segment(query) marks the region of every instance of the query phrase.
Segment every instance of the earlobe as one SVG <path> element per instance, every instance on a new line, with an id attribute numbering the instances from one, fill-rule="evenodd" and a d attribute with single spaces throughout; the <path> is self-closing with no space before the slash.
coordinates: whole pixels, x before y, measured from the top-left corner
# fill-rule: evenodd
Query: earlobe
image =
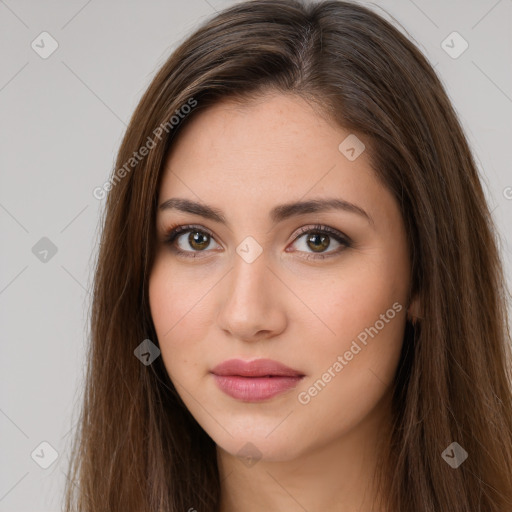
<path id="1" fill-rule="evenodd" d="M 407 320 L 411 322 L 414 326 L 421 318 L 421 305 L 420 300 L 418 295 L 416 294 L 413 299 L 409 302 L 409 306 L 407 310 Z"/>

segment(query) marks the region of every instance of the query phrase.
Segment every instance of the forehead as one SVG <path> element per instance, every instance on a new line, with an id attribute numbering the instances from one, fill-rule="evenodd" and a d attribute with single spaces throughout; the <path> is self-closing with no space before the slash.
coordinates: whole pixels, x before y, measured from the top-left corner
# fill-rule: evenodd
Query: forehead
<path id="1" fill-rule="evenodd" d="M 221 206 L 225 203 L 241 208 L 270 209 L 273 204 L 312 197 L 340 195 L 343 199 L 368 205 L 376 201 L 382 193 L 382 186 L 378 183 L 370 166 L 368 156 L 363 152 L 354 162 L 348 159 L 339 151 L 339 145 L 351 133 L 323 117 L 317 109 L 300 97 L 280 94 L 270 94 L 242 104 L 228 99 L 195 113 L 174 141 L 166 162 L 160 193 L 160 202 L 173 195 L 203 200 Z"/>
<path id="2" fill-rule="evenodd" d="M 320 116 L 318 109 L 314 110 L 308 102 L 297 96 L 270 93 L 244 102 L 224 99 L 202 111 L 195 112 L 194 116 L 179 134 L 173 145 L 170 155 L 171 161 L 181 160 L 185 151 L 187 161 L 203 159 L 212 153 L 225 162 L 231 162 L 253 160 L 255 168 L 261 168 L 260 162 L 266 160 L 266 168 L 271 168 L 269 160 L 274 159 L 278 162 L 299 160 L 316 148 L 316 152 L 332 148 L 333 136 L 336 141 L 340 134 L 334 135 L 335 127 Z M 322 147 L 317 146 L 322 140 Z"/>

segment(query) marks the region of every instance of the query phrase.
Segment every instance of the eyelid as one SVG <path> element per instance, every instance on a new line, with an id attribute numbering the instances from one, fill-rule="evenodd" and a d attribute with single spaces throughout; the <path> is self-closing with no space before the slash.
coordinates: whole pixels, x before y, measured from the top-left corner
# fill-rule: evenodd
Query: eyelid
<path id="1" fill-rule="evenodd" d="M 303 226 L 298 230 L 295 237 L 293 241 L 297 240 L 300 236 L 307 233 L 318 232 L 329 234 L 338 239 L 338 241 L 347 243 L 351 243 L 350 239 L 345 235 L 341 232 L 326 225 L 317 224 L 311 225 Z"/>
<path id="2" fill-rule="evenodd" d="M 171 238 L 173 239 L 180 234 L 189 231 L 197 230 L 198 231 L 204 232 L 213 238 L 215 238 L 213 234 L 209 229 L 204 227 L 204 226 L 192 224 L 176 224 L 169 227 L 166 231 L 166 240 Z"/>

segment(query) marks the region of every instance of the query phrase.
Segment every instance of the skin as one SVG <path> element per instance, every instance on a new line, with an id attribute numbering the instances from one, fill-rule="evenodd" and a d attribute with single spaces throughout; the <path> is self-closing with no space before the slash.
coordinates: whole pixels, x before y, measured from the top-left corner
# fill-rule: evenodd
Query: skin
<path id="1" fill-rule="evenodd" d="M 377 181 L 365 151 L 352 162 L 337 149 L 350 132 L 323 118 L 309 103 L 295 96 L 273 93 L 241 106 L 225 99 L 195 116 L 180 134 L 167 159 L 157 204 L 175 196 L 209 204 L 222 211 L 230 226 L 193 214 L 170 209 L 157 212 L 157 252 L 149 283 L 150 306 L 164 364 L 176 389 L 193 416 L 215 442 L 221 482 L 221 512 L 260 510 L 370 512 L 378 493 L 371 479 L 377 462 L 378 444 L 390 427 L 390 386 L 397 368 L 406 318 L 410 271 L 404 223 L 394 197 Z M 263 402 L 249 403 L 229 397 L 218 388 L 209 370 L 229 358 L 253 359 L 270 357 L 305 374 L 297 387 Z M 375 224 L 354 213 L 337 210 L 296 215 L 274 225 L 268 212 L 280 203 L 329 197 L 343 198 L 365 210 Z M 298 400 L 349 348 L 358 335 L 378 321 L 397 302 L 402 309 L 351 359 L 306 405 Z M 314 240 L 308 244 L 308 234 L 298 235 L 299 227 L 330 226 L 350 238 L 352 245 L 347 248 L 328 235 L 329 246 L 322 251 L 333 256 L 320 260 L 304 259 L 317 254 Z M 199 257 L 178 256 L 164 238 L 172 224 L 193 224 L 210 230 L 214 237 L 199 240 L 206 249 L 190 244 L 189 232 L 179 234 L 174 246 Z M 259 257 L 249 264 L 235 250 L 248 235 L 254 238 L 263 249 Z M 249 441 L 260 453 L 249 466 L 238 453 Z M 414 300 L 408 312 L 415 315 L 418 305 Z"/>

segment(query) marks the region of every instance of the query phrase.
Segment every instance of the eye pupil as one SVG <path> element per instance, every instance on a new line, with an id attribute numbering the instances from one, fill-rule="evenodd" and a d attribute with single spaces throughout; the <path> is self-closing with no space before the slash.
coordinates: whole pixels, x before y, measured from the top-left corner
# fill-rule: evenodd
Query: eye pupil
<path id="1" fill-rule="evenodd" d="M 313 234 L 308 237 L 308 244 L 312 241 L 315 245 L 320 239 L 321 246 L 317 245 L 309 246 L 316 252 L 320 252 L 325 249 L 329 248 L 329 238 L 327 235 L 319 234 Z"/>
<path id="2" fill-rule="evenodd" d="M 198 231 L 194 231 L 189 233 L 189 240 L 190 246 L 196 249 L 203 249 L 209 245 L 209 235 Z"/>

